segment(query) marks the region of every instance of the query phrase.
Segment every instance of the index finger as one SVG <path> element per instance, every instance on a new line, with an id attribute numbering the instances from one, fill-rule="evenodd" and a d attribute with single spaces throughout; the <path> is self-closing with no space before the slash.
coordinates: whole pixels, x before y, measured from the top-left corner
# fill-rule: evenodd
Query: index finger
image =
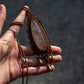
<path id="1" fill-rule="evenodd" d="M 9 28 L 9 30 L 4 34 L 6 35 L 12 33 L 10 34 L 14 36 L 14 33 L 17 33 L 18 34 L 22 26 L 22 25 L 24 22 L 26 18 L 26 13 L 27 11 L 23 9 L 22 9 L 18 16 L 17 16 Z M 28 9 L 30 7 L 27 6 L 23 6 Z M 10 30 L 11 28 L 11 32 Z"/>

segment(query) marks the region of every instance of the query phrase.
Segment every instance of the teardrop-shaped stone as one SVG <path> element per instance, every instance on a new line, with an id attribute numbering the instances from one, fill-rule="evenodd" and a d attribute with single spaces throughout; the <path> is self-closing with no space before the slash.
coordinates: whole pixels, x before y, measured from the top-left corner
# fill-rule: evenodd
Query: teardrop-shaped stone
<path id="1" fill-rule="evenodd" d="M 42 30 L 38 24 L 35 20 L 32 20 L 31 23 L 31 28 L 33 39 L 36 45 L 40 50 L 45 51 L 47 48 L 47 41 L 45 36 Z"/>

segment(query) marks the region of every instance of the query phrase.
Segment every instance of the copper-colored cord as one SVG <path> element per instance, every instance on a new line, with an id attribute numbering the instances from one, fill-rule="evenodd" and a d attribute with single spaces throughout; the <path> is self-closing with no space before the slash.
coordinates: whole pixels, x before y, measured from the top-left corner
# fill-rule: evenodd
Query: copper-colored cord
<path id="1" fill-rule="evenodd" d="M 22 22 L 12 22 L 9 26 L 9 27 L 13 25 L 17 25 L 21 26 L 25 24 Z"/>

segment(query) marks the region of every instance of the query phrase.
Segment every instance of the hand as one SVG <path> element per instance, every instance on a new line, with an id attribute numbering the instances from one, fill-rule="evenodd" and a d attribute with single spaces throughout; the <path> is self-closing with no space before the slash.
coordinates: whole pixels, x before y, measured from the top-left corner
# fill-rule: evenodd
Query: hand
<path id="1" fill-rule="evenodd" d="M 19 51 L 17 43 L 16 38 L 14 35 L 14 32 L 9 30 L 0 38 L 0 84 L 6 84 L 22 76 L 21 64 L 21 60 L 19 55 Z M 43 63 L 43 65 L 39 66 L 38 63 L 38 58 L 32 57 L 33 58 L 29 57 L 28 60 L 29 58 L 28 63 L 29 67 L 28 68 L 28 74 L 31 75 L 37 75 L 49 72 L 47 68 L 47 64 L 46 64 L 45 60 L 42 59 Z M 52 53 L 55 54 L 54 58 L 55 58 L 54 62 L 51 58 L 51 57 L 48 58 L 50 59 L 49 63 L 52 64 L 59 62 L 63 59 L 62 58 L 59 54 L 61 53 L 61 48 L 55 46 L 51 46 L 52 50 Z M 0 34 L 2 29 L 6 16 L 6 9 L 4 5 L 0 5 Z M 34 55 L 34 53 L 31 47 L 32 46 L 21 46 L 25 54 L 25 56 L 30 56 Z M 26 15 L 26 13 L 23 9 L 19 14 L 14 21 L 15 22 L 19 21 L 20 22 L 24 22 Z M 11 28 L 17 31 L 18 34 L 20 30 L 20 26 L 18 25 L 13 25 L 12 24 Z M 24 67 L 24 76 L 26 76 L 27 71 Z M 51 65 L 52 71 L 55 69 L 54 65 Z"/>

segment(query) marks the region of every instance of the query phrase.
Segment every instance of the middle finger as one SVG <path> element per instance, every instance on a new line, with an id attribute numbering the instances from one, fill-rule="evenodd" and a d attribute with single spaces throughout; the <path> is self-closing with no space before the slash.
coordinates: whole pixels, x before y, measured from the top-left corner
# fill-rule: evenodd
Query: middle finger
<path id="1" fill-rule="evenodd" d="M 26 56 L 30 56 L 35 55 L 33 50 L 31 46 L 21 46 Z M 62 51 L 60 47 L 55 46 L 51 46 L 52 52 L 54 54 L 61 54 Z"/>

